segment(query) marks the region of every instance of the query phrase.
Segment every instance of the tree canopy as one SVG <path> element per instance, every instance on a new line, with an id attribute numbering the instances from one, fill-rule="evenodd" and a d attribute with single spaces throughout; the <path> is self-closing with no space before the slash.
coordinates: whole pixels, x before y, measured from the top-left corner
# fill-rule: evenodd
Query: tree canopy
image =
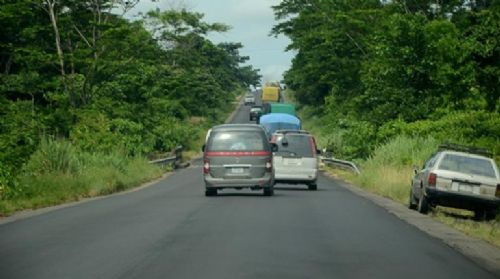
<path id="1" fill-rule="evenodd" d="M 139 20 L 129 20 L 123 16 L 139 1 L 93 0 L 76 1 L 70 0 L 2 0 L 0 7 L 0 22 L 2 29 L 0 42 L 0 164 L 11 172 L 16 173 L 37 147 L 42 137 L 65 138 L 81 149 L 91 152 L 105 152 L 118 149 L 128 155 L 143 155 L 169 151 L 178 144 L 188 144 L 192 140 L 193 126 L 187 124 L 190 118 L 197 117 L 209 122 L 218 120 L 221 109 L 234 100 L 237 89 L 260 83 L 260 76 L 257 69 L 245 64 L 249 58 L 239 54 L 242 44 L 233 42 L 215 44 L 206 36 L 211 32 L 226 32 L 230 27 L 222 23 L 208 23 L 203 20 L 203 14 L 182 10 L 150 11 Z"/>

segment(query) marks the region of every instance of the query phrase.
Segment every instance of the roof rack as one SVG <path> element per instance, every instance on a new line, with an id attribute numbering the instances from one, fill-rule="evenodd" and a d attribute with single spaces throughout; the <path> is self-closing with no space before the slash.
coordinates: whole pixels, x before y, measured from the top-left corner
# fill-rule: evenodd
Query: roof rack
<path id="1" fill-rule="evenodd" d="M 481 155 L 491 158 L 493 155 L 488 149 L 484 148 L 476 147 L 472 146 L 468 146 L 450 143 L 444 143 L 439 146 L 438 150 L 440 151 L 444 150 L 448 150 L 464 152 Z"/>
<path id="2" fill-rule="evenodd" d="M 277 130 L 273 133 L 284 134 L 290 133 L 301 134 L 309 134 L 311 133 L 305 130 L 290 130 L 284 129 L 282 130 Z"/>

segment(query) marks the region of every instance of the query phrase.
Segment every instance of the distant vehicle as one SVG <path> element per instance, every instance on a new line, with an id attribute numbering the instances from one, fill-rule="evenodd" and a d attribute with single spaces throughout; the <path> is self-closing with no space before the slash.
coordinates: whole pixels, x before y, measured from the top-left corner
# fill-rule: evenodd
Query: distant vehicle
<path id="1" fill-rule="evenodd" d="M 440 146 L 440 149 L 427 160 L 421 170 L 415 169 L 415 175 L 412 181 L 409 205 L 410 209 L 416 209 L 421 213 L 426 214 L 430 207 L 434 207 L 438 205 L 459 208 L 474 211 L 476 220 L 484 218 L 489 219 L 495 218 L 500 204 L 500 176 L 498 168 L 495 162 L 484 149 L 482 149 L 448 144 Z"/>
<path id="2" fill-rule="evenodd" d="M 288 103 L 270 103 L 270 107 L 271 113 L 286 113 L 294 116 L 296 115 L 295 110 L 295 105 Z"/>
<path id="3" fill-rule="evenodd" d="M 250 108 L 249 117 L 249 121 L 258 120 L 262 114 L 262 106 L 259 106 L 255 105 Z"/>
<path id="4" fill-rule="evenodd" d="M 206 143 L 202 149 L 204 153 L 203 160 L 203 174 L 205 185 L 205 196 L 212 196 L 217 195 L 217 191 L 229 188 L 239 189 L 248 188 L 255 190 L 263 190 L 265 196 L 270 196 L 274 194 L 274 169 L 272 163 L 272 152 L 276 150 L 276 145 L 269 142 L 265 131 L 261 126 L 254 124 L 225 124 L 216 126 L 209 130 Z"/>
<path id="5" fill-rule="evenodd" d="M 289 114 L 281 113 L 272 113 L 266 114 L 261 116 L 259 120 L 259 124 L 263 126 L 266 130 L 269 136 L 273 134 L 277 130 L 301 130 L 301 121 L 295 116 Z"/>
<path id="6" fill-rule="evenodd" d="M 276 86 L 264 86 L 262 89 L 262 94 L 261 99 L 263 103 L 268 102 L 278 102 L 280 99 L 280 87 Z"/>
<path id="7" fill-rule="evenodd" d="M 252 94 L 247 94 L 246 96 L 245 94 L 244 100 L 244 104 L 247 105 L 251 105 L 255 104 L 255 96 Z"/>
<path id="8" fill-rule="evenodd" d="M 317 148 L 315 139 L 311 134 L 303 130 L 277 130 L 272 136 L 271 142 L 276 143 L 278 147 L 277 151 L 273 153 L 273 163 L 275 170 L 275 182 L 282 182 L 294 184 L 306 184 L 309 190 L 317 190 L 317 180 L 319 168 L 319 159 L 317 155 L 321 153 Z"/>
<path id="9" fill-rule="evenodd" d="M 295 105 L 293 104 L 287 103 L 265 102 L 267 103 L 263 103 L 262 108 L 263 106 L 263 114 L 276 113 L 284 113 L 296 116 L 295 109 Z"/>

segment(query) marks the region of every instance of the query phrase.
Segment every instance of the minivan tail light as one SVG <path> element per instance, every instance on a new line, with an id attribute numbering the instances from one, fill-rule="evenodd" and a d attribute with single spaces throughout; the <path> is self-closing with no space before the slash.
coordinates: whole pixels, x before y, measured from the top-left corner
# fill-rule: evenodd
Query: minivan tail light
<path id="1" fill-rule="evenodd" d="M 277 136 L 276 135 L 272 135 L 270 142 L 272 143 L 276 143 L 277 139 Z"/>
<path id="2" fill-rule="evenodd" d="M 437 179 L 437 175 L 434 173 L 430 173 L 428 179 L 428 186 L 433 187 L 437 186 L 436 185 Z"/>
<path id="3" fill-rule="evenodd" d="M 498 184 L 496 188 L 495 196 L 499 198 L 500 198 L 500 184 Z"/>
<path id="4" fill-rule="evenodd" d="M 204 160 L 203 169 L 203 173 L 205 174 L 209 174 L 210 169 L 210 165 L 209 160 Z"/>

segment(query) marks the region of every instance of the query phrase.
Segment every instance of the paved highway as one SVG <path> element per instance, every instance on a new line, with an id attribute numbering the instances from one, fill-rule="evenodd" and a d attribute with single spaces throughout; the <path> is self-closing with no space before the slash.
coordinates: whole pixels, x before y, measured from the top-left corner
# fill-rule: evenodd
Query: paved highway
<path id="1" fill-rule="evenodd" d="M 263 197 L 261 192 L 231 190 L 211 199 L 204 196 L 200 162 L 196 160 L 191 167 L 181 170 L 153 185 L 138 191 L 83 203 L 22 220 L 0 225 L 0 278 L 266 278 L 473 278 L 494 278 L 494 276 L 443 243 L 430 237 L 369 201 L 356 195 L 342 187 L 334 180 L 321 176 L 318 185 L 319 191 L 306 191 L 306 187 L 278 184 L 274 197 Z M 234 118 L 234 122 L 248 122 L 248 107 L 240 107 Z"/>

